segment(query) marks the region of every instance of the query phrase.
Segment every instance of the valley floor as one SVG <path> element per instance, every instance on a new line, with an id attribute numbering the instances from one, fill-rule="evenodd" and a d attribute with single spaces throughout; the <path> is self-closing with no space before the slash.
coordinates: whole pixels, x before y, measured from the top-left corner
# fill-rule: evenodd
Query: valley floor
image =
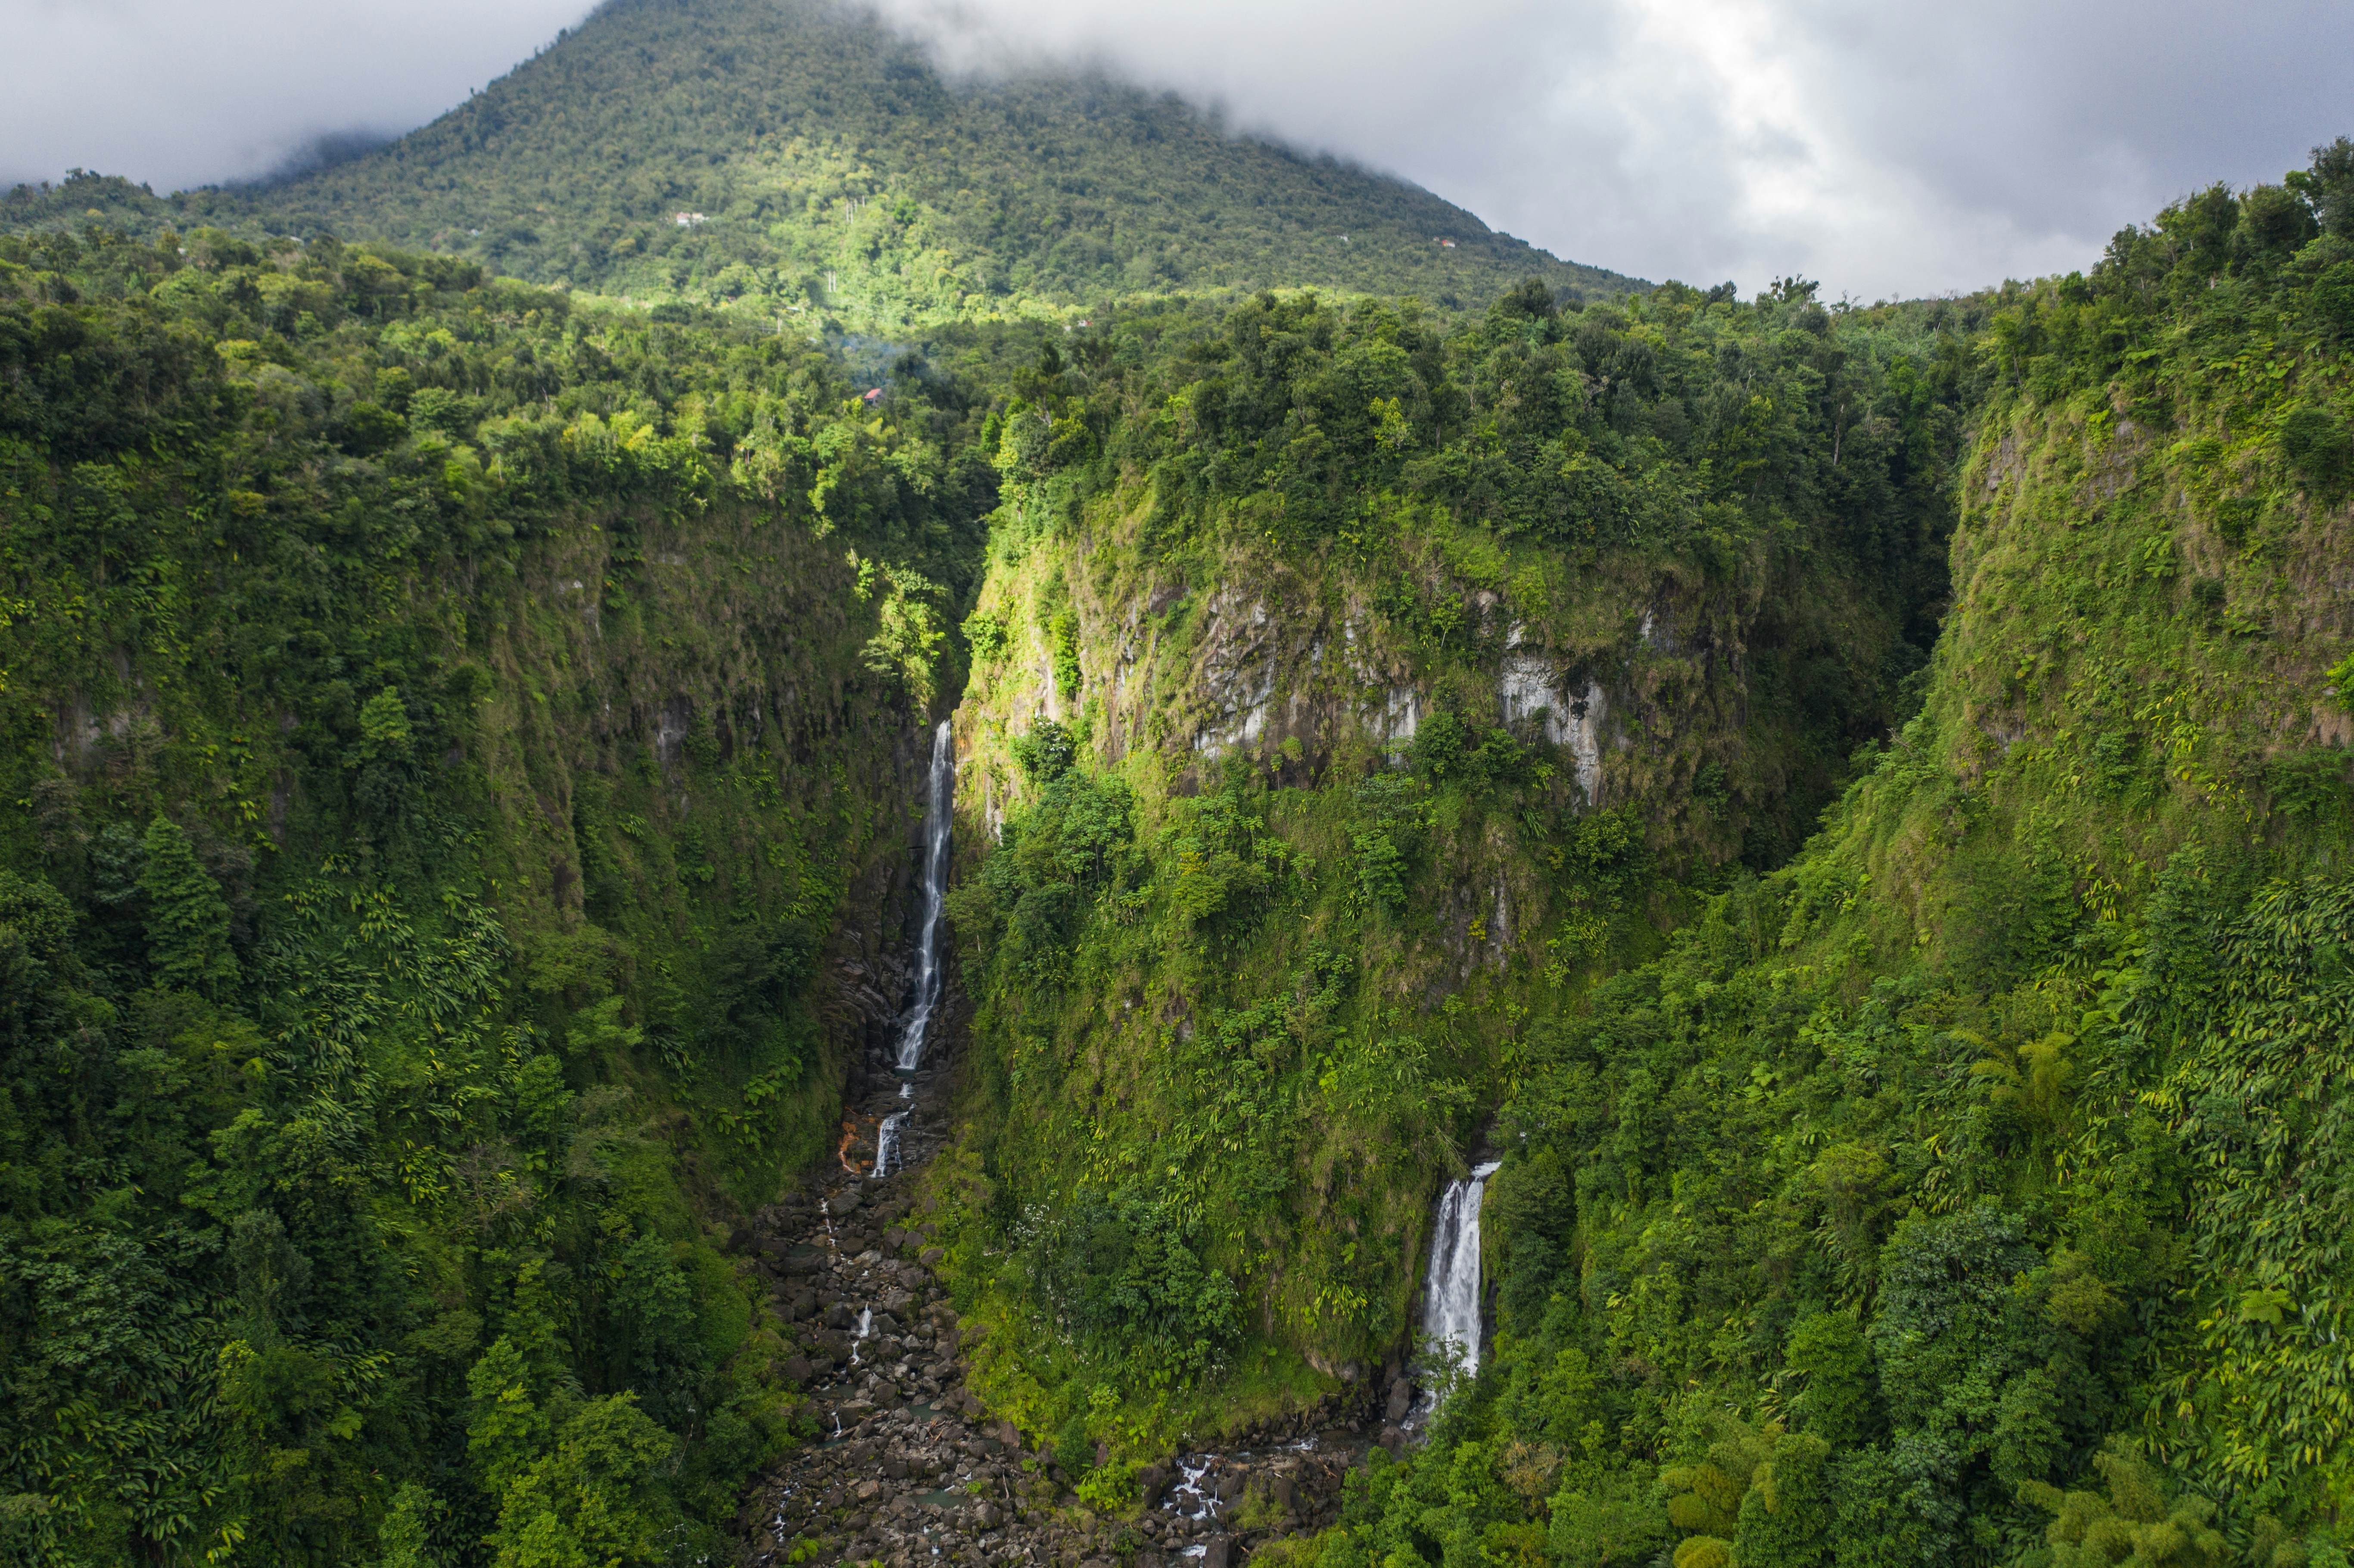
<path id="1" fill-rule="evenodd" d="M 801 1563 L 1066 1563 L 1104 1568 L 1116 1558 L 1150 1568 L 1170 1561 L 1222 1568 L 1270 1541 L 1316 1531 L 1335 1520 L 1344 1477 L 1373 1447 L 1371 1421 L 1317 1429 L 1311 1417 L 1250 1436 L 1230 1452 L 1179 1456 L 1175 1466 L 1140 1474 L 1140 1506 L 1130 1518 L 1104 1517 L 1085 1507 L 1043 1453 L 965 1390 L 958 1318 L 933 1270 L 940 1256 L 928 1226 L 910 1212 L 921 1168 L 945 1143 L 949 1073 L 937 1065 L 916 1075 L 907 1096 L 879 1061 L 869 1065 L 872 1088 L 849 1114 L 838 1171 L 757 1215 L 748 1238 L 780 1314 L 796 1323 L 808 1351 L 784 1368 L 806 1388 L 827 1436 L 784 1456 L 759 1478 L 739 1516 L 740 1561 L 750 1568 Z M 875 1172 L 877 1134 L 885 1118 L 906 1111 L 888 1174 Z"/>

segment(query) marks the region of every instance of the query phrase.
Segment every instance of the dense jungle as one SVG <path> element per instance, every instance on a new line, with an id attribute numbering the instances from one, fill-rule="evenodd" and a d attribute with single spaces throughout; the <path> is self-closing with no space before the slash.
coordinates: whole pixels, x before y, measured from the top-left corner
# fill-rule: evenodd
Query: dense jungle
<path id="1" fill-rule="evenodd" d="M 0 1555 L 29 1564 L 581 1565 L 931 1561 L 1289 1568 L 1872 1568 L 1914 1563 L 2334 1568 L 2354 1541 L 2354 143 L 2270 185 L 2201 189 L 2118 236 L 2089 272 L 1859 307 L 1792 276 L 1751 297 L 1557 262 L 1411 186 L 1229 136 L 1183 106 L 1088 79 L 946 84 L 872 24 L 795 7 L 621 0 L 461 110 L 389 147 L 261 185 L 163 196 L 90 174 L 0 202 Z"/>

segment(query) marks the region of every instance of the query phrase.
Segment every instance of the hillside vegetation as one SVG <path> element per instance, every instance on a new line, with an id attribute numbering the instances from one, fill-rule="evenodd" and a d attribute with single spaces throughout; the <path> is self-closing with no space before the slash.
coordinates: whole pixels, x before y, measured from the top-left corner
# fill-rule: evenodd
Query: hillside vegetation
<path id="1" fill-rule="evenodd" d="M 1530 1020 L 1574 1010 L 1593 977 L 1640 953 L 1745 862 L 1775 865 L 1843 781 L 1854 747 L 1906 716 L 1939 609 L 1969 312 L 1957 308 L 1832 318 L 1797 288 L 1756 305 L 1682 291 L 1563 313 L 1533 285 L 1458 331 L 1389 308 L 1262 299 L 1199 331 L 1163 316 L 1117 324 L 1017 379 L 998 449 L 1008 486 L 975 619 L 960 789 L 987 853 L 952 899 L 976 1012 L 965 1070 L 975 1128 L 967 1149 L 989 1194 L 972 1260 L 1018 1242 L 990 1277 L 1000 1397 L 1043 1430 L 1079 1418 L 1142 1451 L 1183 1425 L 1228 1426 L 1266 1397 L 1314 1396 L 1406 1343 L 1435 1174 L 1460 1163 L 1499 1088 L 1521 1073 Z"/>
<path id="2" fill-rule="evenodd" d="M 978 409 L 913 365 L 872 405 L 820 354 L 788 341 L 593 313 L 462 262 L 318 243 L 259 253 L 215 229 L 155 248 L 106 236 L 0 243 L 0 1552 L 43 1564 L 172 1562 L 525 1563 L 706 1560 L 748 1474 L 810 1422 L 774 1370 L 780 1328 L 727 1243 L 729 1223 L 831 1146 L 843 1077 L 866 1022 L 887 1022 L 921 736 L 997 481 L 969 444 Z"/>
<path id="3" fill-rule="evenodd" d="M 1599 269 L 1562 263 L 1405 182 L 1231 133 L 1187 104 L 1096 78 L 1050 74 L 969 82 L 945 81 L 919 48 L 863 15 L 813 0 L 611 0 L 567 37 L 428 126 L 359 158 L 271 185 L 158 199 L 115 181 L 73 180 L 53 192 L 21 191 L 0 207 L 7 227 L 79 226 L 92 209 L 137 233 L 160 221 L 371 239 L 463 256 L 513 276 L 649 301 L 718 304 L 764 323 L 890 333 L 947 321 L 1038 313 L 1129 295 L 1304 286 L 1421 297 L 1438 309 L 1475 308 L 1532 274 L 1558 291 L 1611 294 L 1637 285 Z"/>
<path id="4" fill-rule="evenodd" d="M 2341 142 L 2284 187 L 2206 191 L 2120 237 L 2096 271 L 1999 294 L 1978 353 L 1992 379 L 1956 491 L 1955 596 L 1921 712 L 1876 754 L 1795 863 L 1719 894 L 1661 956 L 1519 1026 L 1518 1072 L 1500 1081 L 1486 1243 L 1495 1287 L 1493 1356 L 1446 1404 L 1426 1449 L 1365 1478 L 1346 1526 L 1297 1556 L 1316 1562 L 1740 1564 L 2343 1563 L 2349 1499 L 2348 1070 L 2354 1047 L 2353 887 L 2353 595 L 2345 574 L 2354 448 L 2354 151 Z"/>

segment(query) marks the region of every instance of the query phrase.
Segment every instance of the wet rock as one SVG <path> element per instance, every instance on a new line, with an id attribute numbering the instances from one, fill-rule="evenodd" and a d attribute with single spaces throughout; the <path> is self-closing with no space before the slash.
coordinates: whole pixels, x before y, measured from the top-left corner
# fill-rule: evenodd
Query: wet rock
<path id="1" fill-rule="evenodd" d="M 862 1193 L 859 1187 L 853 1185 L 843 1189 L 827 1201 L 826 1213 L 839 1219 L 858 1210 L 862 1201 Z"/>
<path id="2" fill-rule="evenodd" d="M 1412 1389 L 1407 1380 L 1401 1376 L 1393 1381 L 1389 1391 L 1385 1412 L 1387 1421 L 1393 1425 L 1402 1423 L 1409 1413 L 1412 1405 Z"/>
<path id="3" fill-rule="evenodd" d="M 1198 1568 L 1229 1568 L 1231 1538 L 1224 1535 L 1214 1535 L 1206 1542 L 1204 1554 L 1198 1561 Z"/>
<path id="4" fill-rule="evenodd" d="M 1141 1507 L 1149 1510 L 1158 1507 L 1172 1478 L 1167 1470 L 1157 1465 L 1148 1465 L 1140 1469 L 1136 1478 Z"/>

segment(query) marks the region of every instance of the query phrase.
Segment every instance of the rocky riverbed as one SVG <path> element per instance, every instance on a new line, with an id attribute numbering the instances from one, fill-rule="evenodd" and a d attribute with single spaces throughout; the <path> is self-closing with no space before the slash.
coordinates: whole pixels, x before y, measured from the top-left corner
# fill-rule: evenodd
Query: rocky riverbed
<path id="1" fill-rule="evenodd" d="M 896 1568 L 938 1563 L 1036 1563 L 1108 1568 L 1116 1560 L 1152 1568 L 1226 1568 L 1266 1541 L 1320 1528 L 1335 1516 L 1343 1478 L 1370 1440 L 1350 1425 L 1263 1433 L 1225 1453 L 1184 1455 L 1140 1475 L 1140 1506 L 1126 1517 L 1102 1517 L 1083 1507 L 1056 1467 L 965 1390 L 960 1326 L 933 1270 L 940 1256 L 928 1225 L 907 1226 L 916 1170 L 938 1146 L 944 1087 L 924 1074 L 905 1095 L 887 1078 L 845 1127 L 844 1171 L 759 1214 L 738 1242 L 756 1255 L 801 1348 L 782 1369 L 812 1399 L 824 1436 L 780 1458 L 750 1495 L 739 1521 L 745 1564 L 883 1563 Z M 883 1118 L 907 1111 L 895 1128 L 897 1168 L 878 1179 L 870 1172 Z"/>

